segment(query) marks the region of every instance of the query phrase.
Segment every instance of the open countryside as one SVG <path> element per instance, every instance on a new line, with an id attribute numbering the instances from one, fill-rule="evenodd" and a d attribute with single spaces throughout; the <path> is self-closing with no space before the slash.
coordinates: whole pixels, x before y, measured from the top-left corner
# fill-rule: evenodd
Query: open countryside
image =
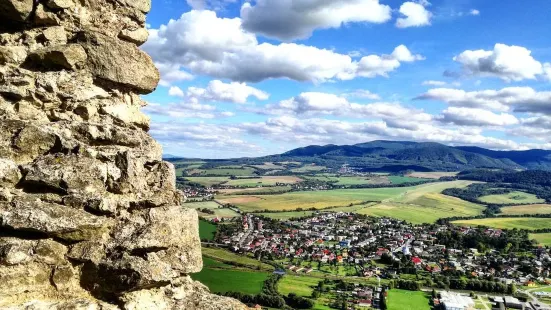
<path id="1" fill-rule="evenodd" d="M 386 309 L 431 310 L 433 300 L 427 293 L 419 290 L 422 286 L 443 288 L 441 271 L 426 272 L 450 267 L 443 261 L 459 259 L 440 255 L 439 244 L 424 245 L 425 252 L 412 244 L 430 235 L 442 237 L 442 229 L 452 234 L 464 235 L 466 226 L 470 234 L 483 235 L 489 232 L 498 236 L 511 234 L 511 244 L 526 238 L 518 250 L 526 254 L 526 246 L 550 244 L 551 238 L 544 231 L 551 228 L 551 221 L 543 215 L 550 209 L 540 194 L 512 183 L 484 182 L 475 177 L 464 179 L 456 172 L 395 173 L 383 172 L 359 172 L 346 166 L 337 169 L 326 166 L 297 162 L 292 165 L 274 161 L 240 166 L 235 162 L 230 165 L 199 167 L 183 171 L 178 180 L 190 201 L 183 206 L 197 209 L 200 216 L 216 226 L 216 240 L 211 240 L 212 227 L 203 221 L 201 237 L 207 246 L 203 248 L 205 269 L 194 277 L 210 287 L 212 291 L 277 308 L 274 303 L 290 303 L 299 308 L 324 310 L 343 309 L 344 305 L 379 307 L 381 302 L 387 302 Z M 230 169 L 253 169 L 253 175 L 221 175 L 195 176 L 198 169 L 226 172 Z M 334 231 L 341 237 L 324 235 L 311 239 L 310 227 L 333 227 L 336 222 L 346 229 Z M 393 266 L 381 253 L 400 260 L 416 270 L 417 276 L 395 272 Z M 435 300 L 449 304 L 456 299 L 472 300 L 481 309 L 491 302 L 452 294 Z M 356 230 L 366 231 L 361 225 L 381 225 L 379 234 L 365 235 L 355 242 L 351 238 Z M 410 241 L 387 239 L 389 227 L 402 227 Z M 453 251 L 472 251 L 455 243 Z M 230 279 L 228 284 L 220 284 L 217 275 Z M 487 246 L 481 246 L 481 252 L 488 256 Z M 516 279 L 519 286 L 525 285 L 525 279 Z M 375 240 L 373 245 L 358 240 Z M 387 288 L 383 299 L 380 288 Z M 250 282 L 251 286 L 241 286 L 244 281 Z M 536 213 L 535 217 L 517 217 Z M 460 263 L 474 264 L 461 258 Z M 520 229 L 516 234 L 507 229 Z M 511 288 L 505 285 L 503 292 Z"/>
<path id="2" fill-rule="evenodd" d="M 485 226 L 494 228 L 505 229 L 521 229 L 528 230 L 547 229 L 551 229 L 551 220 L 548 218 L 520 217 L 509 218 L 505 217 L 498 217 L 494 218 L 477 219 L 467 220 L 460 220 L 452 222 L 457 225 L 468 226 Z"/>

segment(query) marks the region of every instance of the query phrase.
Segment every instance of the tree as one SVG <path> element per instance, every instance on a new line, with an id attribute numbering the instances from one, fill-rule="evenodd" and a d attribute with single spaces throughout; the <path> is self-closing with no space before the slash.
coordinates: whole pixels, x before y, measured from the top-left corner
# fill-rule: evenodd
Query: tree
<path id="1" fill-rule="evenodd" d="M 432 289 L 431 295 L 433 299 L 437 298 L 437 294 L 435 290 L 436 289 Z"/>
<path id="2" fill-rule="evenodd" d="M 381 310 L 387 310 L 388 308 L 386 301 L 386 290 L 383 288 L 380 294 L 379 299 L 380 299 L 379 304 Z"/>

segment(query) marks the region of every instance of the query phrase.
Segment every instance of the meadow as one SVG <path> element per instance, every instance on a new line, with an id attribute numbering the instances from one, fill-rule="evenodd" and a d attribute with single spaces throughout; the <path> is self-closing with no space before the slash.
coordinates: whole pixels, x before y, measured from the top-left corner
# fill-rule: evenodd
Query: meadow
<path id="1" fill-rule="evenodd" d="M 480 205 L 465 201 L 458 198 L 447 196 L 440 193 L 445 189 L 455 187 L 465 187 L 473 182 L 468 181 L 452 181 L 454 182 L 431 183 L 418 186 L 411 188 L 402 195 L 387 200 L 375 205 L 360 209 L 357 213 L 381 217 L 391 217 L 401 219 L 415 224 L 424 223 L 432 223 L 439 219 L 454 216 L 473 216 L 482 214 L 485 207 Z"/>
<path id="2" fill-rule="evenodd" d="M 221 269 L 210 266 L 205 266 L 201 272 L 190 275 L 192 279 L 199 281 L 208 287 L 213 293 L 222 293 L 231 291 L 249 294 L 257 294 L 261 292 L 263 283 L 269 275 L 269 273 L 263 272 L 257 272 L 241 270 L 233 270 Z"/>
<path id="3" fill-rule="evenodd" d="M 411 183 L 427 181 L 429 179 L 417 178 L 406 176 L 387 176 L 387 177 L 391 184 L 398 184 Z"/>
<path id="4" fill-rule="evenodd" d="M 295 176 L 263 176 L 259 178 L 239 178 L 227 181 L 224 185 L 242 187 L 247 187 L 268 186 L 274 186 L 278 183 L 292 184 L 304 181 L 302 179 Z"/>
<path id="5" fill-rule="evenodd" d="M 540 233 L 536 234 L 531 234 L 529 235 L 530 239 L 535 239 L 538 243 L 539 245 L 546 246 L 551 246 L 551 233 Z"/>
<path id="6" fill-rule="evenodd" d="M 260 215 L 274 219 L 281 220 L 287 220 L 291 218 L 305 217 L 311 215 L 315 213 L 315 211 L 291 211 L 287 212 L 263 213 L 257 213 Z M 321 212 L 353 212 L 357 213 L 362 209 L 377 203 L 368 203 L 370 204 L 355 205 L 353 206 L 339 207 L 328 209 L 321 210 Z"/>
<path id="7" fill-rule="evenodd" d="M 393 289 L 388 291 L 387 304 L 389 310 L 427 310 L 431 309 L 429 302 L 429 296 L 425 292 L 419 291 L 409 291 L 397 289 Z"/>
<path id="8" fill-rule="evenodd" d="M 377 184 L 388 184 L 391 182 L 385 177 L 375 176 L 371 177 L 349 176 L 324 175 L 323 175 L 318 175 L 314 176 L 308 176 L 303 178 L 328 182 L 333 182 L 337 185 L 344 185 L 342 186 L 350 185 L 354 185 Z"/>
<path id="9" fill-rule="evenodd" d="M 442 177 L 451 177 L 455 176 L 459 173 L 457 172 L 414 172 L 407 175 L 414 178 L 438 179 Z"/>
<path id="10" fill-rule="evenodd" d="M 199 224 L 199 231 L 200 239 L 213 240 L 215 235 L 216 229 L 216 225 L 210 223 L 200 219 Z"/>
<path id="11" fill-rule="evenodd" d="M 524 203 L 528 204 L 535 203 L 543 203 L 546 201 L 543 199 L 539 199 L 536 195 L 520 191 L 513 191 L 507 194 L 493 195 L 488 195 L 480 197 L 479 196 L 479 200 L 486 203 L 495 204 L 514 204 L 518 203 L 519 204 Z"/>
<path id="12" fill-rule="evenodd" d="M 347 206 L 351 204 L 356 204 L 367 201 L 380 201 L 401 195 L 412 188 L 404 187 L 399 188 L 384 188 L 362 189 L 348 189 L 320 191 L 294 192 L 276 195 L 262 195 L 221 196 L 216 199 L 222 203 L 230 203 L 237 206 L 242 210 L 248 212 L 267 210 L 279 211 L 313 208 L 317 209 L 331 207 Z"/>
<path id="13" fill-rule="evenodd" d="M 259 188 L 257 187 L 247 188 L 225 189 L 219 189 L 218 192 L 226 195 L 247 194 L 253 195 L 260 194 L 264 194 L 268 193 L 273 194 L 278 194 L 287 192 L 291 191 L 291 186 L 271 186 L 269 187 L 263 187 Z"/>
<path id="14" fill-rule="evenodd" d="M 251 167 L 230 166 L 225 168 L 201 169 L 194 169 L 185 171 L 190 175 L 197 176 L 205 175 L 206 176 L 214 175 L 217 176 L 250 176 L 254 175 L 255 169 Z"/>
<path id="15" fill-rule="evenodd" d="M 233 262 L 241 266 L 256 270 L 260 267 L 261 270 L 269 271 L 273 271 L 274 267 L 268 264 L 262 263 L 255 259 L 246 256 L 234 254 L 234 253 L 218 248 L 203 247 L 202 252 L 203 256 L 222 262 Z"/>
<path id="16" fill-rule="evenodd" d="M 283 295 L 287 295 L 290 293 L 294 293 L 299 296 L 306 297 L 310 297 L 314 289 L 318 284 L 322 280 L 320 279 L 311 277 L 301 276 L 285 275 L 278 283 L 277 288 L 278 292 Z"/>
<path id="17" fill-rule="evenodd" d="M 533 214 L 551 214 L 551 205 L 549 204 L 533 204 L 531 205 L 510 206 L 501 208 L 502 214 L 509 215 Z"/>
<path id="18" fill-rule="evenodd" d="M 185 177 L 185 179 L 191 182 L 200 184 L 201 185 L 207 187 L 211 187 L 211 186 L 220 184 L 226 182 L 230 180 L 229 177 Z"/>
<path id="19" fill-rule="evenodd" d="M 222 208 L 219 204 L 214 201 L 206 201 L 204 202 L 194 202 L 184 203 L 183 206 L 187 208 L 192 208 L 198 210 L 199 216 L 206 219 L 223 218 L 232 218 L 240 216 L 238 213 L 228 208 Z M 215 214 L 210 214 L 199 211 L 201 209 L 207 209 L 212 210 Z"/>
<path id="20" fill-rule="evenodd" d="M 453 224 L 465 226 L 485 226 L 494 228 L 505 229 L 513 229 L 515 228 L 520 229 L 533 230 L 540 229 L 551 228 L 551 220 L 548 218 L 538 218 L 524 217 L 516 218 L 498 217 L 496 218 L 489 218 L 466 220 L 460 220 L 452 222 Z"/>
<path id="21" fill-rule="evenodd" d="M 308 165 L 305 165 L 305 166 L 297 168 L 291 169 L 292 172 L 297 173 L 317 172 L 322 171 L 328 169 L 324 166 Z"/>

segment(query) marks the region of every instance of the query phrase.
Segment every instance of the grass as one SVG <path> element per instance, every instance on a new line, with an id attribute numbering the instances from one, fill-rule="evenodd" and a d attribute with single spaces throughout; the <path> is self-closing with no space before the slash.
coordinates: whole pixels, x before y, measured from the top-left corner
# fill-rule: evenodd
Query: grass
<path id="1" fill-rule="evenodd" d="M 388 180 L 393 184 L 397 184 L 412 183 L 425 181 L 428 179 L 417 178 L 405 176 L 387 176 Z"/>
<path id="2" fill-rule="evenodd" d="M 389 310 L 430 310 L 429 299 L 427 294 L 421 291 L 409 291 L 397 289 L 393 289 L 388 291 L 387 304 Z"/>
<path id="3" fill-rule="evenodd" d="M 194 176 L 208 175 L 211 176 L 232 176 L 230 175 L 239 176 L 249 176 L 253 175 L 256 169 L 249 167 L 243 167 L 239 168 L 237 167 L 233 168 L 229 167 L 230 168 L 224 168 L 202 169 L 195 169 L 187 173 L 193 173 Z"/>
<path id="4" fill-rule="evenodd" d="M 264 164 L 260 165 L 250 165 L 252 166 L 259 169 L 268 170 L 281 170 L 285 169 L 285 167 L 275 164 L 271 162 L 265 162 Z"/>
<path id="5" fill-rule="evenodd" d="M 413 188 L 403 187 L 401 188 L 386 188 L 364 189 L 345 189 L 339 190 L 317 191 L 294 192 L 277 195 L 256 196 L 252 195 L 218 197 L 218 201 L 222 203 L 230 203 L 238 206 L 241 210 L 249 212 L 253 211 L 272 210 L 279 211 L 313 208 L 319 209 L 333 206 L 337 207 L 360 203 L 366 201 L 380 201 L 400 195 Z"/>
<path id="6" fill-rule="evenodd" d="M 246 178 L 229 180 L 225 185 L 232 186 L 244 187 L 267 186 L 274 186 L 278 183 L 292 184 L 297 183 L 303 180 L 299 178 L 294 176 L 265 176 L 258 178 Z"/>
<path id="7" fill-rule="evenodd" d="M 520 229 L 533 230 L 540 229 L 551 228 L 551 220 L 547 218 L 533 218 L 527 217 L 515 218 L 499 217 L 497 218 L 490 218 L 467 220 L 460 220 L 452 222 L 457 225 L 468 226 L 486 226 L 494 228 L 505 229 L 513 229 L 515 228 Z"/>
<path id="8" fill-rule="evenodd" d="M 386 177 L 369 177 L 347 176 L 339 176 L 317 175 L 312 177 L 305 177 L 305 178 L 322 181 L 329 182 L 333 182 L 337 185 L 344 185 L 342 186 L 350 185 L 354 185 L 377 184 L 385 184 L 390 183 Z"/>
<path id="9" fill-rule="evenodd" d="M 281 220 L 287 220 L 293 218 L 309 216 L 315 213 L 317 211 L 290 211 L 288 212 L 264 213 L 257 213 L 260 215 L 274 219 Z M 321 212 L 357 212 L 362 209 L 375 204 L 376 203 L 369 203 L 371 204 L 358 205 L 342 207 L 338 207 L 334 208 L 321 210 Z"/>
<path id="10" fill-rule="evenodd" d="M 203 220 L 199 220 L 199 231 L 200 239 L 213 240 L 215 235 L 216 229 L 216 225 L 213 224 Z"/>
<path id="11" fill-rule="evenodd" d="M 538 243 L 539 245 L 544 246 L 551 246 L 551 233 L 540 233 L 536 234 L 530 234 L 529 237 L 531 239 L 535 239 Z"/>
<path id="12" fill-rule="evenodd" d="M 227 208 L 221 208 L 219 204 L 214 201 L 206 201 L 204 202 L 196 202 L 184 203 L 183 206 L 188 208 L 192 208 L 198 210 L 200 216 L 207 219 L 222 218 L 232 218 L 240 216 L 237 212 Z M 199 211 L 201 209 L 209 209 L 214 211 L 214 214 L 203 213 Z"/>
<path id="13" fill-rule="evenodd" d="M 229 177 L 186 177 L 185 179 L 191 182 L 197 183 L 203 186 L 207 187 L 211 187 L 214 185 L 216 185 L 229 181 Z"/>
<path id="14" fill-rule="evenodd" d="M 203 256 L 223 262 L 232 262 L 236 263 L 241 266 L 247 267 L 251 269 L 258 269 L 259 266 L 261 270 L 273 271 L 274 267 L 268 264 L 262 263 L 255 259 L 245 256 L 232 253 L 223 249 L 203 247 L 202 252 Z"/>
<path id="15" fill-rule="evenodd" d="M 381 217 L 391 217 L 401 219 L 415 224 L 422 223 L 432 223 L 441 218 L 456 216 L 473 216 L 481 214 L 484 209 L 483 206 L 465 201 L 458 198 L 447 196 L 440 193 L 445 189 L 455 187 L 467 187 L 472 182 L 466 181 L 452 181 L 454 182 L 431 183 L 409 188 L 403 195 L 385 201 L 379 204 L 360 209 L 357 213 Z"/>
<path id="16" fill-rule="evenodd" d="M 494 195 L 488 195 L 480 197 L 479 196 L 479 200 L 486 203 L 497 204 L 504 204 L 527 203 L 543 203 L 546 201 L 543 199 L 539 199 L 536 195 L 520 191 L 514 191 L 506 194 Z"/>
<path id="17" fill-rule="evenodd" d="M 256 188 L 258 187 L 250 188 L 227 189 L 223 189 L 219 190 L 220 193 L 229 195 L 236 194 L 241 194 L 246 193 L 252 195 L 269 193 L 274 194 L 278 194 L 287 192 L 291 191 L 291 187 L 289 186 L 269 186 L 271 187 L 266 187 Z"/>
<path id="18" fill-rule="evenodd" d="M 261 292 L 263 283 L 269 275 L 269 273 L 238 270 L 232 270 L 218 269 L 210 267 L 205 267 L 200 273 L 191 274 L 191 278 L 205 284 L 213 292 L 218 293 L 231 292 L 229 291 L 251 294 L 257 294 Z"/>
<path id="19" fill-rule="evenodd" d="M 316 278 L 301 276 L 285 275 L 278 283 L 277 288 L 278 292 L 283 295 L 287 295 L 290 293 L 294 293 L 299 296 L 306 297 L 310 297 L 314 289 L 320 281 L 320 279 Z"/>
<path id="20" fill-rule="evenodd" d="M 407 175 L 414 178 L 415 178 L 438 179 L 442 177 L 451 177 L 455 176 L 459 173 L 457 172 L 414 172 Z"/>
<path id="21" fill-rule="evenodd" d="M 324 166 L 307 165 L 302 167 L 291 169 L 292 172 L 297 173 L 316 172 L 328 169 Z"/>
<path id="22" fill-rule="evenodd" d="M 501 208 L 503 214 L 508 215 L 534 214 L 551 214 L 551 205 L 549 204 L 534 204 L 532 205 L 510 206 Z"/>

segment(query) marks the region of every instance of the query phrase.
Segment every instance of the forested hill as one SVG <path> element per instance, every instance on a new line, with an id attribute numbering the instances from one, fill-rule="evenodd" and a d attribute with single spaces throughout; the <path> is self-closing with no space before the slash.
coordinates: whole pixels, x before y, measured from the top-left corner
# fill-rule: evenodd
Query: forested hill
<path id="1" fill-rule="evenodd" d="M 527 169 L 551 170 L 551 151 L 541 150 L 513 151 L 495 151 L 477 147 L 452 147 L 437 143 L 423 143 L 396 141 L 374 141 L 370 142 L 352 145 L 341 145 L 309 146 L 295 149 L 279 155 L 270 156 L 266 157 L 274 160 L 296 159 L 305 161 L 310 160 L 317 163 L 327 162 L 331 166 L 343 163 L 347 163 L 353 166 L 367 167 L 365 169 L 392 167 L 386 170 L 405 168 L 411 167 L 415 170 L 462 170 L 476 168 Z"/>

